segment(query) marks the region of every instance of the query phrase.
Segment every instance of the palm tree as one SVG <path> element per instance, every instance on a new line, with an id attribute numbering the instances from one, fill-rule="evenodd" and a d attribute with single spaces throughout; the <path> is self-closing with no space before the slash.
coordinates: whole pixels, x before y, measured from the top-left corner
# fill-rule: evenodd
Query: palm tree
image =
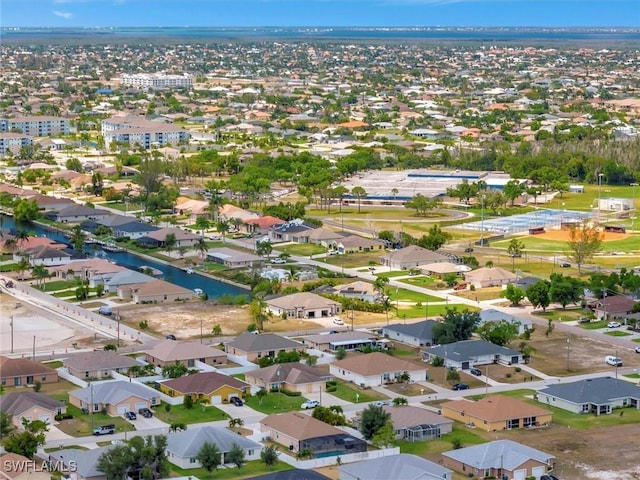
<path id="1" fill-rule="evenodd" d="M 73 246 L 74 250 L 81 252 L 85 241 L 87 236 L 82 230 L 80 225 L 75 225 L 72 230 L 72 234 L 70 239 Z"/>
<path id="2" fill-rule="evenodd" d="M 216 228 L 218 232 L 222 234 L 223 238 L 223 243 L 226 243 L 226 235 L 229 231 L 229 223 L 226 221 L 220 221 L 216 224 Z"/>
<path id="3" fill-rule="evenodd" d="M 206 257 L 206 255 L 208 250 L 208 246 L 204 238 L 200 238 L 195 242 L 194 246 L 194 250 L 199 253 L 202 257 L 203 259 L 203 264 Z"/>
<path id="4" fill-rule="evenodd" d="M 16 238 L 9 238 L 5 240 L 4 245 L 4 249 L 5 251 L 13 253 L 15 250 L 17 246 L 17 242 Z"/>
<path id="5" fill-rule="evenodd" d="M 27 231 L 23 230 L 19 230 L 15 237 L 17 241 L 19 248 L 22 248 L 23 243 L 29 239 L 30 235 Z"/>
<path id="6" fill-rule="evenodd" d="M 24 280 L 24 272 L 30 268 L 31 266 L 30 264 L 26 258 L 22 257 L 16 266 L 16 271 L 18 272 L 19 278 L 20 280 Z"/>
<path id="7" fill-rule="evenodd" d="M 357 198 L 358 202 L 358 213 L 360 213 L 361 209 L 361 199 L 365 197 L 366 197 L 367 193 L 365 189 L 364 188 L 360 186 L 355 186 L 351 191 L 352 195 L 353 195 Z"/>
<path id="8" fill-rule="evenodd" d="M 177 241 L 176 236 L 174 233 L 170 233 L 165 236 L 164 242 L 165 248 L 169 257 L 171 257 L 171 253 L 175 248 L 177 244 Z"/>
<path id="9" fill-rule="evenodd" d="M 37 283 L 43 290 L 44 283 L 44 279 L 49 278 L 50 276 L 49 272 L 45 266 L 40 264 L 32 267 L 32 275 L 37 279 Z"/>
<path id="10" fill-rule="evenodd" d="M 195 223 L 195 227 L 199 230 L 201 231 L 201 236 L 204 237 L 204 231 L 210 228 L 211 225 L 209 221 L 206 217 L 202 216 L 198 216 Z"/>

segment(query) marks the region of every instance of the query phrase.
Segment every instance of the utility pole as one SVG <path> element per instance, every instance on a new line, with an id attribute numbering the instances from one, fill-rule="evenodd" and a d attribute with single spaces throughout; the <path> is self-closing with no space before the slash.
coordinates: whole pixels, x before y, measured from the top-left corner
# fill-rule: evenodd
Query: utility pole
<path id="1" fill-rule="evenodd" d="M 632 218 L 631 228 L 632 232 L 634 230 L 635 216 L 636 211 L 635 202 L 635 187 L 639 185 L 639 184 L 635 182 L 630 184 L 632 187 L 632 199 L 633 197 L 632 204 L 632 209 L 631 216 L 632 214 L 631 220 Z"/>
<path id="2" fill-rule="evenodd" d="M 568 336 L 566 340 L 567 348 L 567 361 L 566 359 L 567 364 L 566 368 L 568 372 L 569 371 L 570 363 L 570 339 Z"/>
<path id="3" fill-rule="evenodd" d="M 14 327 L 13 320 L 14 318 L 12 314 L 10 317 L 10 323 L 9 323 L 11 330 L 11 347 L 10 352 L 13 353 L 14 353 Z"/>

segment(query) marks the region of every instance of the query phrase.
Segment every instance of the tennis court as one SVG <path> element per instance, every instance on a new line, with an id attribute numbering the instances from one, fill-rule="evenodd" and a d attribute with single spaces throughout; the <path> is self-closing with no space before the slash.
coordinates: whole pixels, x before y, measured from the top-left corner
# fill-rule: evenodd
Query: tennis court
<path id="1" fill-rule="evenodd" d="M 582 222 L 583 220 L 591 217 L 591 213 L 562 210 L 546 209 L 543 209 L 528 213 L 500 218 L 493 218 L 459 225 L 457 228 L 482 232 L 480 231 L 502 234 L 510 234 L 527 232 L 531 229 L 540 228 L 559 228 L 561 223 Z"/>

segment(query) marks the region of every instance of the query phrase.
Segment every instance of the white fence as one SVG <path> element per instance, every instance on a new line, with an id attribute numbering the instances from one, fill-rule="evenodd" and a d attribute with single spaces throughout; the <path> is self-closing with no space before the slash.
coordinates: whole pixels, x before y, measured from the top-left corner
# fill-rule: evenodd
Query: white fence
<path id="1" fill-rule="evenodd" d="M 58 373 L 58 377 L 68 381 L 82 388 L 85 388 L 89 386 L 89 383 L 74 376 L 69 373 L 67 367 L 60 367 L 56 370 Z"/>

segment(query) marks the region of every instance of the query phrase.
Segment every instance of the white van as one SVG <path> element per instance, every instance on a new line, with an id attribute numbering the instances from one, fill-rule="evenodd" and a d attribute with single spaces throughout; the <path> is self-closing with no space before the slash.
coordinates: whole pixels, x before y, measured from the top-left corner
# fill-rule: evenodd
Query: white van
<path id="1" fill-rule="evenodd" d="M 605 357 L 605 363 L 612 366 L 621 367 L 623 366 L 623 363 L 621 359 L 615 356 L 610 355 Z"/>
<path id="2" fill-rule="evenodd" d="M 99 308 L 98 313 L 99 313 L 106 316 L 111 316 L 113 312 L 111 307 L 107 305 L 104 305 Z"/>

